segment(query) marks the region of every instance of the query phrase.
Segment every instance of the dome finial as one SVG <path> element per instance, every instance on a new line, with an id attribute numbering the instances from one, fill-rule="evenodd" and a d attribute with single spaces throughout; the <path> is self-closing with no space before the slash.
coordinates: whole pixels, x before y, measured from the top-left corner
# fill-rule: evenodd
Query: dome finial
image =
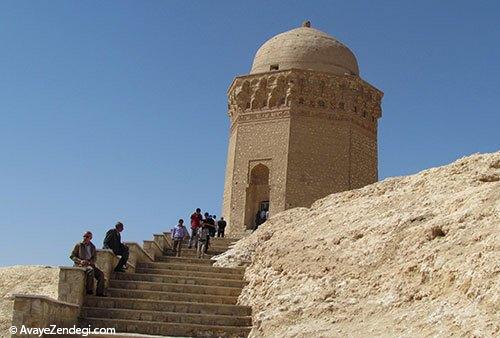
<path id="1" fill-rule="evenodd" d="M 311 26 L 311 22 L 308 20 L 307 20 L 302 23 L 302 27 L 305 27 L 310 28 Z"/>

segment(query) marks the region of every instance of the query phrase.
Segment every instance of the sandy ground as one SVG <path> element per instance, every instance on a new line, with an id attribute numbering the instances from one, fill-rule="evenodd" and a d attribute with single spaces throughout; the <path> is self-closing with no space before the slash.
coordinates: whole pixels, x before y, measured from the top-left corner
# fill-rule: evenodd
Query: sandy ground
<path id="1" fill-rule="evenodd" d="M 36 294 L 48 296 L 57 299 L 58 293 L 57 289 L 59 274 L 59 268 L 47 266 L 13 266 L 11 267 L 0 267 L 0 337 L 11 337 L 7 330 L 11 325 L 13 300 L 10 299 L 10 295 L 18 293 L 27 294 Z"/>
<path id="2" fill-rule="evenodd" d="M 331 195 L 314 203 L 311 208 L 296 208 L 274 216 L 250 236 L 239 241 L 231 251 L 217 257 L 219 266 L 236 266 L 245 261 L 252 261 L 244 276 L 249 282 L 239 299 L 239 304 L 252 306 L 254 321 L 251 337 L 490 337 L 500 336 L 500 152 L 474 156 L 461 159 L 447 166 L 427 170 L 411 176 L 393 178 L 356 190 Z"/>

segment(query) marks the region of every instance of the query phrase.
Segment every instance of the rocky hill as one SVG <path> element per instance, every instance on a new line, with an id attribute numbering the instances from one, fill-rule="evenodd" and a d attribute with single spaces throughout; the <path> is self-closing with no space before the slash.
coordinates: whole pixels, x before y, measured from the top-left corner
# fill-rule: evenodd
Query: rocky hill
<path id="1" fill-rule="evenodd" d="M 0 337 L 9 337 L 8 328 L 11 326 L 13 301 L 10 299 L 12 294 L 20 293 L 23 294 L 36 294 L 48 296 L 57 299 L 58 288 L 59 268 L 47 266 L 13 266 L 11 267 L 0 267 Z"/>
<path id="2" fill-rule="evenodd" d="M 452 336 L 491 337 L 500 335 L 500 152 L 474 156 L 461 159 L 449 165 L 424 171 L 412 176 L 391 178 L 360 189 L 331 195 L 314 203 L 311 208 L 296 208 L 274 216 L 250 236 L 238 242 L 234 248 L 218 258 L 218 266 L 236 266 L 251 260 L 245 276 L 249 282 L 239 298 L 239 304 L 252 306 L 254 319 L 253 337 L 397 337 Z"/>

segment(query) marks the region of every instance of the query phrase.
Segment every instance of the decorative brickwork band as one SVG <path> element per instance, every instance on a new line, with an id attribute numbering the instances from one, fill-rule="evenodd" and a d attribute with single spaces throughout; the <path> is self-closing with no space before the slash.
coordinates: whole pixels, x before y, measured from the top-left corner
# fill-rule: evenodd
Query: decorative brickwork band
<path id="1" fill-rule="evenodd" d="M 228 97 L 229 114 L 232 123 L 261 119 L 284 118 L 289 117 L 288 109 L 293 112 L 296 110 L 305 111 L 309 114 L 321 114 L 330 119 L 351 120 L 363 128 L 375 132 L 377 119 L 381 117 L 381 99 L 384 94 L 357 76 L 349 75 L 337 75 L 313 71 L 293 69 L 238 77 L 234 80 L 229 90 Z"/>

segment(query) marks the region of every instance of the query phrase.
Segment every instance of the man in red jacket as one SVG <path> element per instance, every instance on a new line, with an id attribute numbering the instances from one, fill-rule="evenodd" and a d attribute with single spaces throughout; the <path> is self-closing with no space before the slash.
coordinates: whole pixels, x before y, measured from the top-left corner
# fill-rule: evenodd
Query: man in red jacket
<path id="1" fill-rule="evenodd" d="M 197 208 L 195 212 L 191 215 L 190 220 L 191 218 L 191 236 L 189 241 L 188 248 L 191 248 L 194 242 L 195 249 L 197 247 L 198 237 L 198 230 L 201 226 L 202 215 L 201 214 L 201 209 Z"/>

